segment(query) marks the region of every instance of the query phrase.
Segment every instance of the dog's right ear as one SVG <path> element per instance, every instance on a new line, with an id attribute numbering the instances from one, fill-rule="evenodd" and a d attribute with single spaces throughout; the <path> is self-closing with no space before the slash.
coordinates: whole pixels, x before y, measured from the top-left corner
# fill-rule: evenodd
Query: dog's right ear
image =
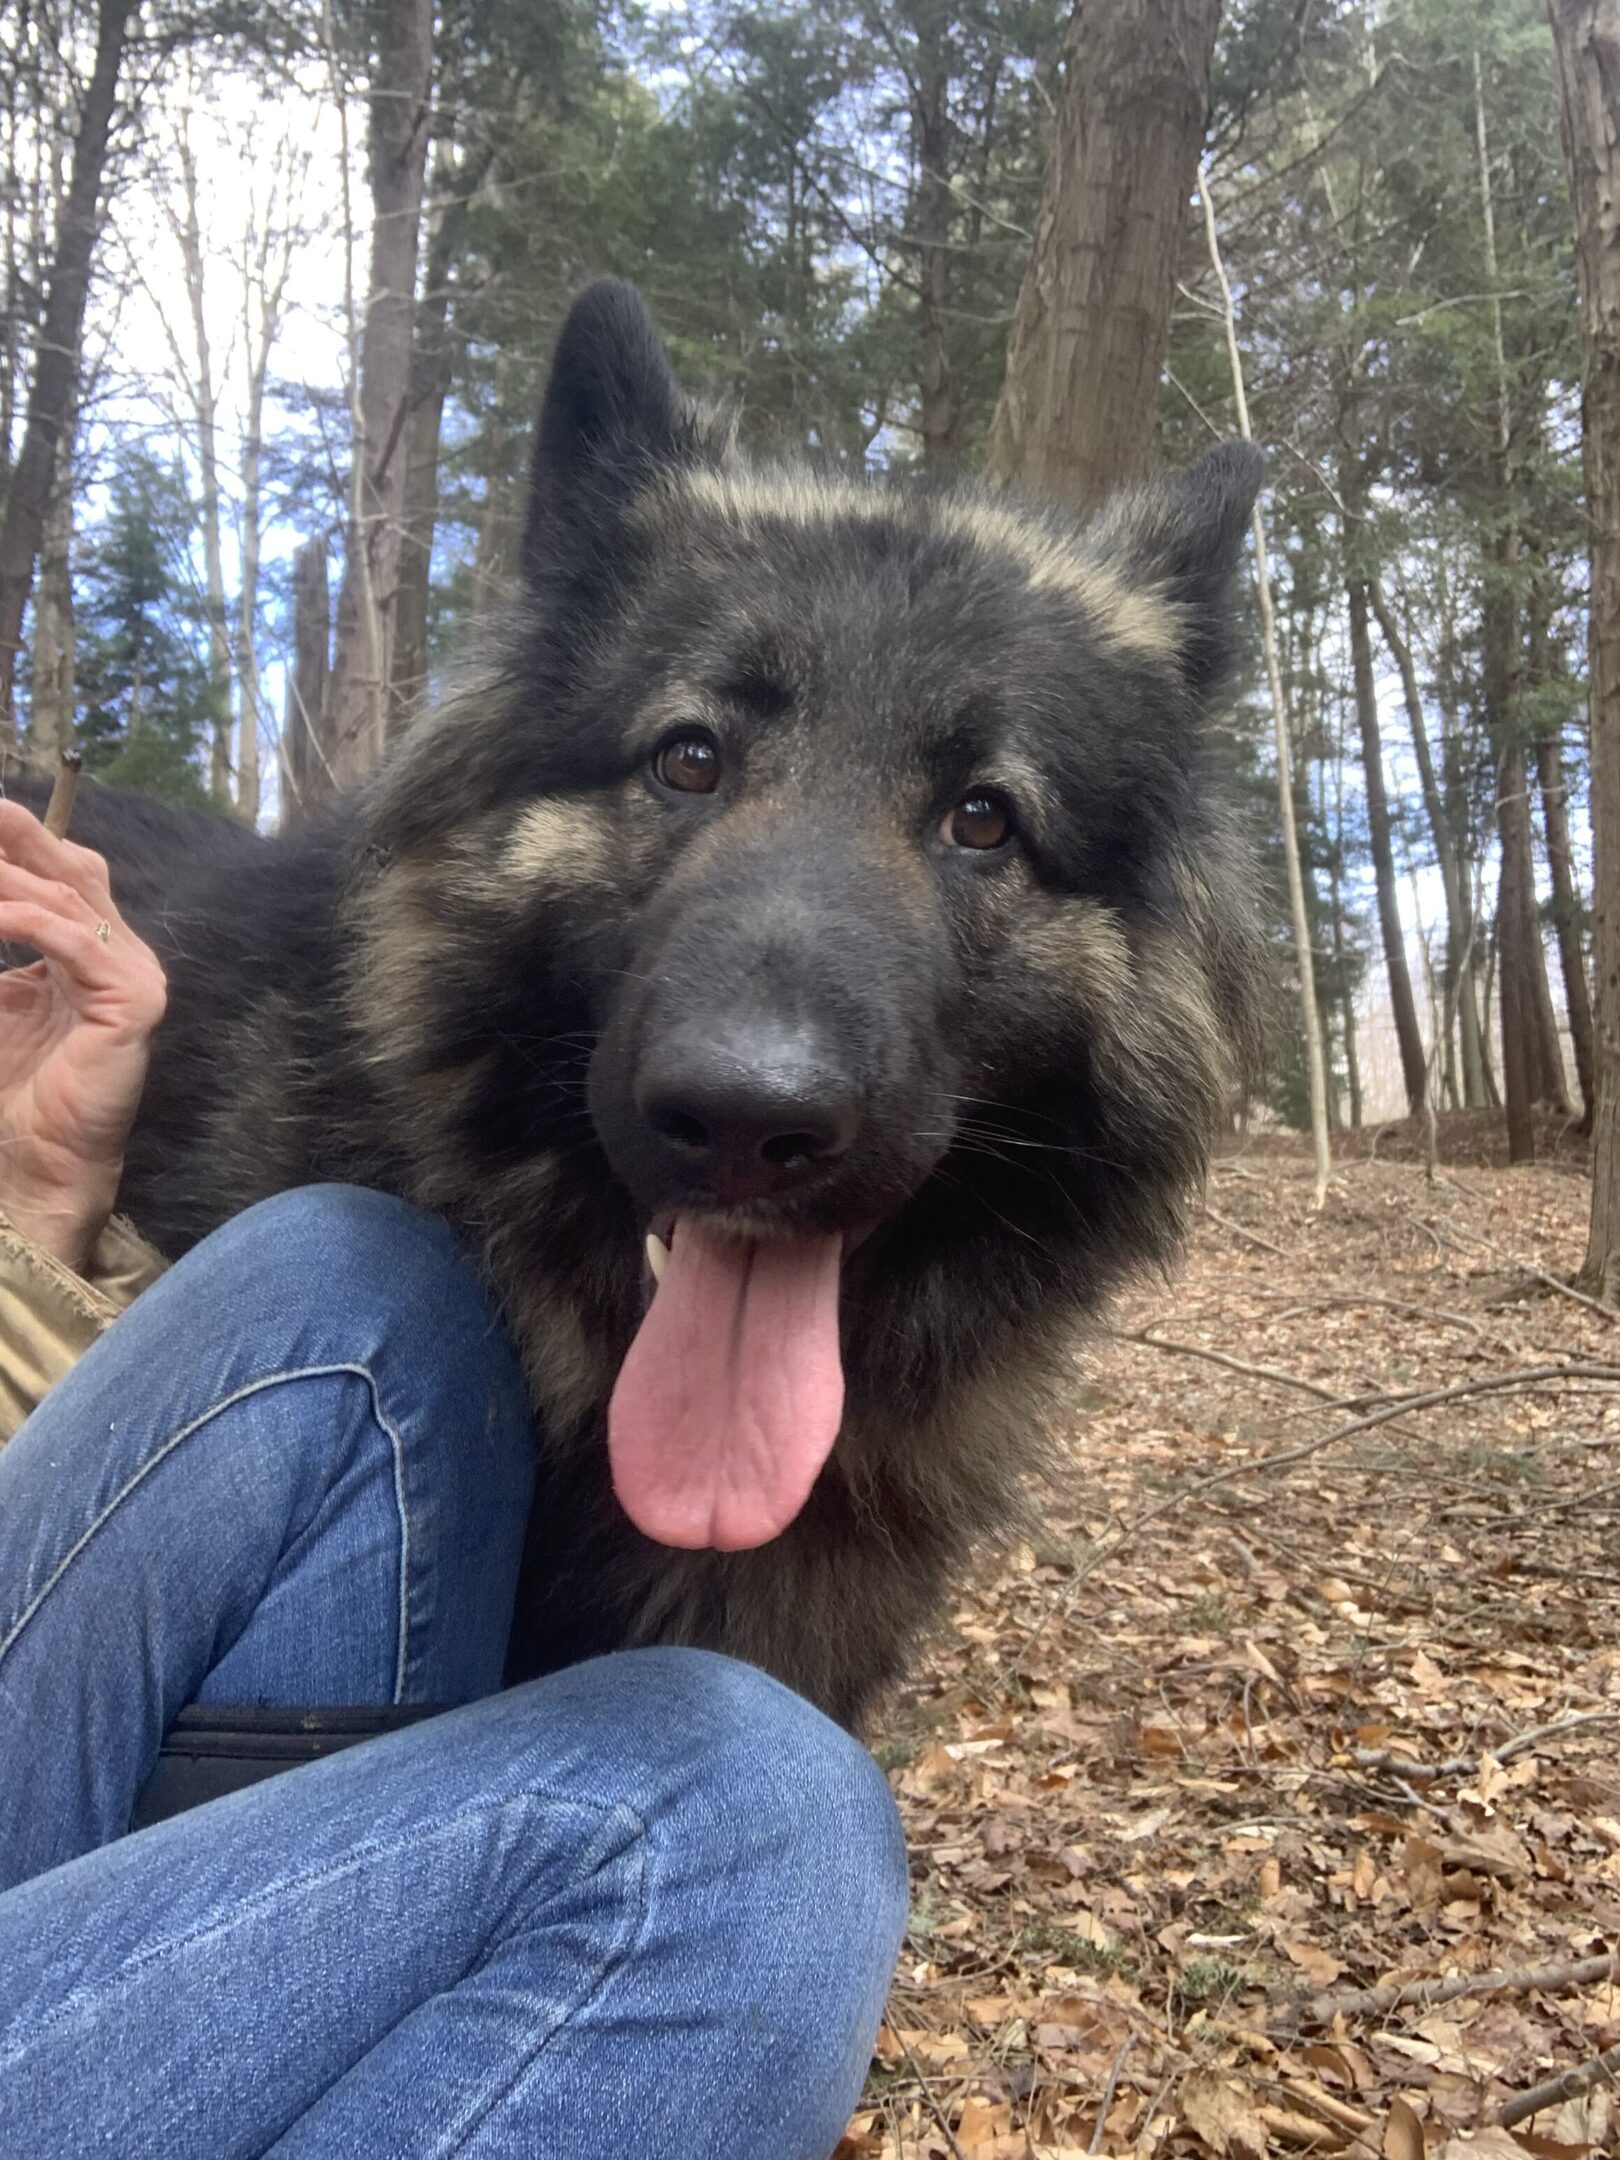
<path id="1" fill-rule="evenodd" d="M 683 397 L 645 305 L 635 287 L 616 279 L 602 279 L 585 288 L 571 307 L 557 342 L 535 442 L 522 550 L 522 568 L 531 584 L 544 585 L 560 571 L 570 579 L 617 549 L 628 503 L 667 466 L 692 461 L 700 452 L 700 433 L 694 408 Z"/>

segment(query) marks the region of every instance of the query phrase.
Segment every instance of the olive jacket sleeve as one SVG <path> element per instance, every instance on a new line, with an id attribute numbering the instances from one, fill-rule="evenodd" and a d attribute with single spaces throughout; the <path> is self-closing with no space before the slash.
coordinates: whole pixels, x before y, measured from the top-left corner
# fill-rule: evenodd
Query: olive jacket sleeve
<path id="1" fill-rule="evenodd" d="M 33 1408 L 132 1300 L 164 1271 L 167 1263 L 122 1218 L 115 1217 L 105 1226 L 82 1273 L 76 1273 L 17 1230 L 0 1213 L 0 1445 L 11 1438 Z"/>

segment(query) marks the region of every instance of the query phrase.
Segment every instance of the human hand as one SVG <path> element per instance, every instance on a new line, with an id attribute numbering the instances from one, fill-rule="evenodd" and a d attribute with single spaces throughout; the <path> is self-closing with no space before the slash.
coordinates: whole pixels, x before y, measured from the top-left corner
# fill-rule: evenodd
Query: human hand
<path id="1" fill-rule="evenodd" d="M 151 1038 L 165 1010 L 165 980 L 158 959 L 122 920 L 112 901 L 107 866 L 99 854 L 51 835 L 21 804 L 0 800 L 0 941 L 33 946 L 41 960 L 0 973 L 0 1207 L 16 1228 L 72 1268 L 82 1269 L 114 1205 L 127 1140 L 145 1082 Z"/>

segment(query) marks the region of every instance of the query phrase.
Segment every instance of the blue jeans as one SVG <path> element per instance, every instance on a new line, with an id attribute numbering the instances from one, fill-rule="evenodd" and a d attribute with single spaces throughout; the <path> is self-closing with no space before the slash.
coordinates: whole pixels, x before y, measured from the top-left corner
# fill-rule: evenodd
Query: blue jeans
<path id="1" fill-rule="evenodd" d="M 717 2160 L 819 2160 L 836 2141 L 859 2090 L 904 1920 L 904 1853 L 888 1789 L 868 1756 L 817 1712 L 754 1669 L 693 1650 L 622 1653 L 498 1695 L 533 1470 L 529 1410 L 511 1345 L 447 1230 L 374 1193 L 315 1187 L 254 1208 L 194 1251 L 123 1316 L 0 1454 L 0 2152 L 11 2160 L 106 2152 L 128 2160 L 226 2160 L 235 2155 L 715 2155 Z M 464 1706 L 140 1832 L 123 1834 L 167 1724 L 192 1702 L 308 1705 L 458 1702 Z"/>

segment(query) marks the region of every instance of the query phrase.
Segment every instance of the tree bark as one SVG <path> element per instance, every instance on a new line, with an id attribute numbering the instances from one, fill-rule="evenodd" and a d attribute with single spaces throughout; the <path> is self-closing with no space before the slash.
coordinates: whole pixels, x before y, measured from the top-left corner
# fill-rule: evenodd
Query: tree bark
<path id="1" fill-rule="evenodd" d="M 1387 646 L 1397 664 L 1431 837 L 1440 872 L 1447 919 L 1445 967 L 1441 983 L 1443 1003 L 1442 1025 L 1449 1063 L 1454 1017 L 1461 1044 L 1462 1099 L 1471 1106 L 1483 1102 L 1480 1023 L 1470 948 L 1472 935 L 1471 908 L 1457 835 L 1453 834 L 1433 759 L 1411 644 L 1399 626 L 1380 579 L 1373 577 L 1367 582 L 1368 597 Z"/>
<path id="2" fill-rule="evenodd" d="M 1299 981 L 1301 1022 L 1307 1070 L 1314 1159 L 1313 1205 L 1319 1210 L 1325 1203 L 1331 1163 L 1326 1064 L 1315 982 L 1314 958 L 1301 855 L 1294 812 L 1291 747 L 1287 706 L 1281 679 L 1263 516 L 1257 500 L 1251 515 L 1257 596 L 1268 688 L 1273 711 L 1280 816 Z M 1207 175 L 1199 168 L 1197 178 L 1208 257 L 1220 291 L 1229 368 L 1239 430 L 1245 441 L 1252 440 L 1233 295 L 1224 267 Z"/>
<path id="3" fill-rule="evenodd" d="M 917 72 L 911 87 L 911 141 L 916 173 L 912 228 L 918 245 L 920 366 L 919 397 L 923 463 L 934 471 L 946 469 L 954 463 L 960 451 L 961 403 L 950 350 L 951 242 L 954 206 L 951 182 L 951 119 L 949 107 L 948 9 L 942 0 L 923 0 L 910 11 L 917 49 Z"/>
<path id="4" fill-rule="evenodd" d="M 42 537 L 33 642 L 29 747 L 36 760 L 53 770 L 58 753 L 72 747 L 76 724 L 76 640 L 72 576 L 74 416 L 71 411 L 57 450 L 55 474 Z"/>
<path id="5" fill-rule="evenodd" d="M 99 0 L 94 60 L 75 135 L 71 178 L 59 225 L 42 331 L 38 344 L 22 446 L 8 487 L 0 527 L 0 750 L 17 744 L 15 680 L 23 623 L 42 540 L 59 443 L 78 389 L 83 324 L 97 229 L 98 204 L 108 151 L 126 30 L 137 0 Z"/>
<path id="6" fill-rule="evenodd" d="M 1536 1004 L 1530 978 L 1527 932 L 1533 904 L 1529 875 L 1532 863 L 1523 759 L 1504 761 L 1498 788 L 1497 811 L 1501 851 L 1497 920 L 1497 953 L 1503 1076 L 1510 1164 L 1534 1160 L 1533 1106 L 1542 1080 Z"/>
<path id="7" fill-rule="evenodd" d="M 1549 0 L 1561 101 L 1563 137 L 1571 184 L 1583 332 L 1583 455 L 1591 559 L 1589 632 L 1594 848 L 1597 1110 L 1594 1128 L 1594 1180 L 1589 1242 L 1581 1280 L 1589 1292 L 1613 1304 L 1620 1295 L 1620 0 Z"/>
<path id="8" fill-rule="evenodd" d="M 1360 735 L 1378 913 L 1392 1008 L 1409 1111 L 1415 1113 L 1423 1108 L 1426 1091 L 1426 1058 L 1411 981 L 1399 903 L 1371 649 L 1368 586 L 1363 579 L 1351 577 L 1347 589 L 1354 697 Z"/>
<path id="9" fill-rule="evenodd" d="M 356 480 L 348 529 L 327 715 L 327 762 L 334 783 L 344 785 L 373 768 L 385 745 L 408 461 L 407 426 L 415 287 L 429 117 L 433 16 L 432 0 L 395 0 L 374 12 L 377 40 L 369 109 L 369 164 L 373 217 L 368 292 L 360 337 L 354 454 Z"/>
<path id="10" fill-rule="evenodd" d="M 281 743 L 282 825 L 294 825 L 332 792 L 329 772 L 325 768 L 325 715 L 329 689 L 330 603 L 325 538 L 319 536 L 298 547 L 293 564 L 294 658 L 288 677 L 286 706 Z"/>
<path id="11" fill-rule="evenodd" d="M 197 434 L 198 467 L 201 486 L 200 513 L 205 579 L 205 608 L 209 636 L 210 742 L 210 793 L 216 805 L 228 809 L 233 803 L 231 740 L 231 641 L 224 581 L 215 386 L 206 317 L 205 271 L 198 207 L 197 175 L 187 120 L 182 117 L 177 144 L 183 192 L 183 215 L 172 221 L 181 252 L 192 333 L 192 369 L 187 370 Z"/>
<path id="12" fill-rule="evenodd" d="M 987 468 L 994 481 L 1028 486 L 1084 511 L 1152 465 L 1157 392 L 1165 356 L 1188 198 L 1193 190 L 1208 114 L 1211 63 L 1221 0 L 1078 0 L 1069 25 L 1065 79 L 1031 255 L 1018 299 L 1003 385 L 991 429 Z"/>
<path id="13" fill-rule="evenodd" d="M 439 501 L 438 473 L 443 409 L 452 377 L 450 326 L 452 269 L 464 240 L 470 207 L 491 165 L 493 150 L 483 147 L 464 155 L 456 165 L 441 164 L 435 172 L 433 193 L 437 207 L 431 230 L 422 291 L 416 309 L 409 377 L 405 496 L 387 731 L 390 742 L 407 725 L 425 700 L 428 685 L 431 567 Z"/>
<path id="14" fill-rule="evenodd" d="M 1596 1063 L 1592 1007 L 1580 926 L 1580 902 L 1575 878 L 1567 805 L 1567 788 L 1557 736 L 1543 733 L 1536 745 L 1537 772 L 1543 809 L 1545 841 L 1553 898 L 1553 910 L 1565 991 L 1565 1006 L 1583 1105 L 1582 1129 L 1590 1131 L 1596 1108 Z"/>

